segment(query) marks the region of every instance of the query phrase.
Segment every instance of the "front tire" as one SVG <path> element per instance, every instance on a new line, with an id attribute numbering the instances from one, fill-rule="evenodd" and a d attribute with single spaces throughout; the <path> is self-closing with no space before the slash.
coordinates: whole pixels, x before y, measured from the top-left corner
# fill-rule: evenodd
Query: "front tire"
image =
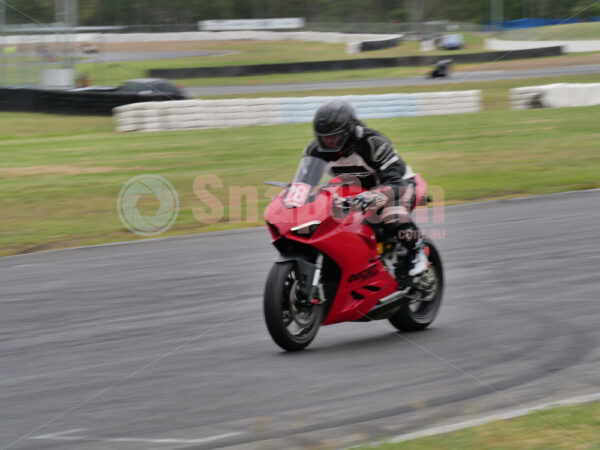
<path id="1" fill-rule="evenodd" d="M 268 275 L 264 295 L 264 316 L 269 333 L 276 344 L 286 351 L 296 351 L 301 350 L 308 346 L 315 337 L 322 321 L 323 313 L 323 305 L 304 305 L 299 302 L 298 296 L 301 295 L 300 283 L 305 282 L 300 279 L 299 272 L 294 262 L 287 262 L 275 264 Z"/>
<path id="2" fill-rule="evenodd" d="M 421 277 L 421 283 L 424 283 L 429 288 L 428 295 L 423 296 L 423 300 L 411 302 L 402 307 L 399 311 L 388 319 L 395 328 L 401 331 L 419 331 L 428 327 L 433 321 L 437 315 L 442 301 L 444 286 L 444 278 L 442 262 L 439 253 L 433 244 L 429 241 L 425 241 L 425 246 L 429 253 L 428 258 L 431 265 Z"/>

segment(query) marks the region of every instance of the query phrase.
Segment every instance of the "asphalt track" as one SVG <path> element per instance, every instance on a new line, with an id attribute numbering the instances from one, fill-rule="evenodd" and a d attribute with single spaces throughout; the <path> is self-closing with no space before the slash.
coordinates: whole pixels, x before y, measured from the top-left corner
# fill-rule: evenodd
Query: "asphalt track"
<path id="1" fill-rule="evenodd" d="M 439 79 L 428 79 L 424 77 L 407 77 L 355 80 L 346 80 L 323 82 L 273 84 L 263 84 L 199 87 L 186 87 L 186 94 L 191 97 L 255 93 L 309 91 L 339 89 L 358 89 L 362 88 L 425 85 L 452 84 L 457 90 L 461 89 L 460 84 L 481 81 L 488 81 L 506 79 L 534 78 L 538 77 L 579 75 L 590 74 L 600 74 L 600 64 L 571 66 L 526 70 L 487 70 L 456 72 L 447 78 Z M 489 64 L 485 63 L 481 65 L 489 69 Z M 423 74 L 427 73 L 428 68 L 423 68 Z"/>
<path id="2" fill-rule="evenodd" d="M 263 228 L 0 258 L 0 449 L 105 449 L 302 448 L 321 445 L 337 447 L 481 416 L 498 410 L 515 409 L 564 398 L 595 393 L 600 385 L 600 320 L 599 295 L 600 189 L 530 198 L 448 207 L 442 224 L 427 224 L 430 233 L 446 233 L 438 241 L 446 268 L 447 290 L 439 317 L 424 333 L 398 334 L 385 322 L 343 324 L 322 328 L 308 351 L 292 354 L 283 353 L 271 342 L 263 322 L 261 301 L 264 281 L 275 253 Z"/>

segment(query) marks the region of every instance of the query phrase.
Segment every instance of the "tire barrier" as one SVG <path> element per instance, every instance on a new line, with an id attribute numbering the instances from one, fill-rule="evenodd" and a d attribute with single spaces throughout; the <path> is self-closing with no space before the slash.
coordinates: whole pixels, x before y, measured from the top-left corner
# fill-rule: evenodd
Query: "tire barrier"
<path id="1" fill-rule="evenodd" d="M 289 32 L 263 31 L 196 31 L 192 32 L 137 33 L 91 33 L 65 34 L 61 33 L 32 35 L 9 35 L 4 37 L 4 45 L 35 44 L 48 44 L 68 42 L 86 43 L 93 42 L 111 43 L 189 41 L 215 41 L 248 40 L 268 41 L 291 40 L 331 43 L 344 43 L 396 37 L 397 35 L 368 34 L 364 33 L 358 34 L 349 33 L 301 31 Z"/>
<path id="2" fill-rule="evenodd" d="M 555 84 L 514 88 L 510 90 L 510 97 L 511 109 L 553 108 L 580 106 L 589 106 L 600 105 L 600 83 L 559 83 Z"/>
<path id="3" fill-rule="evenodd" d="M 142 102 L 157 102 L 169 100 L 173 100 L 173 96 L 155 95 L 144 95 L 109 92 L 73 92 L 57 90 L 46 90 L 22 88 L 0 88 L 0 111 L 51 113 L 85 115 L 101 115 L 108 116 L 112 115 L 113 109 L 119 106 Z"/>
<path id="4" fill-rule="evenodd" d="M 426 66 L 430 66 L 443 57 L 439 55 L 415 55 L 403 57 L 355 59 L 343 60 L 318 61 L 272 64 L 260 64 L 229 66 L 170 69 L 152 69 L 148 70 L 148 76 L 154 78 L 180 79 L 212 77 L 253 76 L 259 75 L 340 70 Z M 562 54 L 561 47 L 547 47 L 545 48 L 513 51 L 509 53 L 503 52 L 491 52 L 464 54 L 452 54 L 453 63 L 477 63 L 492 62 L 500 58 L 506 60 L 553 56 L 558 56 Z"/>
<path id="5" fill-rule="evenodd" d="M 332 97 L 305 97 L 203 100 L 185 100 L 173 102 L 155 102 L 137 103 L 118 107 L 113 110 L 117 132 L 182 130 L 191 129 L 220 128 L 257 125 L 270 125 L 307 122 L 312 121 L 316 109 L 324 103 L 335 98 L 344 99 L 352 104 L 360 118 L 385 118 L 409 116 L 451 114 L 476 112 L 481 110 L 481 90 L 440 92 L 409 94 L 355 95 Z"/>
<path id="6" fill-rule="evenodd" d="M 517 51 L 525 49 L 540 49 L 559 46 L 562 47 L 564 53 L 591 52 L 595 52 L 600 51 L 600 40 L 576 40 L 554 41 L 516 41 L 502 40 L 494 38 L 485 39 L 485 48 L 490 50 L 511 51 Z"/>
<path id="7" fill-rule="evenodd" d="M 222 20 L 203 20 L 198 23 L 199 30 L 204 31 L 216 31 L 261 30 L 270 29 L 274 30 L 291 29 L 297 29 L 304 28 L 306 22 L 305 18 L 295 17 L 294 18 L 256 19 L 244 19 Z"/>
<path id="8" fill-rule="evenodd" d="M 402 36 L 395 36 L 397 37 L 388 38 L 353 42 L 349 42 L 346 47 L 346 52 L 350 54 L 363 52 L 368 51 L 373 51 L 397 46 L 402 40 Z"/>

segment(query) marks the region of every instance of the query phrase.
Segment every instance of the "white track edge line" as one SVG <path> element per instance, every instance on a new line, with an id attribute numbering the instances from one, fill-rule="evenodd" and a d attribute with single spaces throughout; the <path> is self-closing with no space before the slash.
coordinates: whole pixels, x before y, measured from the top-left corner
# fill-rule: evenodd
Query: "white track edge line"
<path id="1" fill-rule="evenodd" d="M 492 415 L 477 419 L 473 419 L 446 425 L 440 426 L 400 435 L 395 436 L 384 442 L 388 443 L 398 443 L 424 437 L 428 437 L 473 427 L 486 424 L 494 421 L 510 419 L 523 416 L 537 411 L 550 409 L 555 407 L 584 404 L 600 400 L 600 392 L 596 393 L 542 404 L 526 408 L 522 408 Z"/>

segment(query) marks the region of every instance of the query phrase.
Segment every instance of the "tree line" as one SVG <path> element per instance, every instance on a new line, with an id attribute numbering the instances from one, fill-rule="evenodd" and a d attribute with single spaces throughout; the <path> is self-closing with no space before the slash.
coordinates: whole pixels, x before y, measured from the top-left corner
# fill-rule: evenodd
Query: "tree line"
<path id="1" fill-rule="evenodd" d="M 358 2 L 351 0 L 78 0 L 78 22 L 80 26 L 117 25 L 163 25 L 192 24 L 202 20 L 292 17 L 304 17 L 310 22 L 347 23 L 382 22 L 417 22 L 441 20 L 485 24 L 490 22 L 493 12 L 501 11 L 501 16 L 505 21 L 528 17 L 563 19 L 574 16 L 583 19 L 600 16 L 600 2 L 593 0 L 452 0 L 363 0 Z M 6 8 L 6 20 L 8 24 L 38 23 L 55 23 L 55 3 L 63 0 L 8 0 Z"/>

